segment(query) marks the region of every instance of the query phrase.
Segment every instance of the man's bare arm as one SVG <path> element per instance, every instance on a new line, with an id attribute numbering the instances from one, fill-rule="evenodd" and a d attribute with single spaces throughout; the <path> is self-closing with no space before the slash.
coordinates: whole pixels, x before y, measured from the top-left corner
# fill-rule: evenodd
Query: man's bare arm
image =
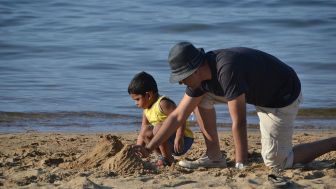
<path id="1" fill-rule="evenodd" d="M 168 117 L 163 123 L 160 129 L 150 142 L 146 147 L 148 150 L 152 150 L 156 148 L 158 146 L 164 141 L 165 141 L 175 132 L 177 128 L 185 122 L 187 118 L 199 103 L 201 101 L 202 97 L 196 97 L 194 98 L 189 96 L 185 94 L 183 98 L 177 107 Z"/>
<path id="2" fill-rule="evenodd" d="M 236 162 L 242 163 L 246 163 L 247 161 L 248 143 L 247 139 L 246 118 L 246 109 L 245 94 L 241 95 L 235 99 L 228 102 L 228 106 L 230 114 L 232 121 L 232 131 L 234 140 L 235 148 L 235 154 Z"/>

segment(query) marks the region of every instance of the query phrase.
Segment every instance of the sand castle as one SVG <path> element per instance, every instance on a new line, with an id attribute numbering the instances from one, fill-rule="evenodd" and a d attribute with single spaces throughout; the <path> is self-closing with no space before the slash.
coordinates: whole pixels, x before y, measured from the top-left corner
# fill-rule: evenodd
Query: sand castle
<path id="1" fill-rule="evenodd" d="M 131 145 L 124 145 L 118 137 L 113 135 L 106 135 L 90 150 L 82 155 L 76 160 L 72 162 L 63 163 L 59 165 L 60 168 L 69 169 L 79 169 L 86 170 L 94 168 L 102 169 L 103 171 L 112 172 L 123 175 L 136 174 L 147 173 L 153 171 L 153 167 L 145 163 L 140 157 L 136 155 Z"/>

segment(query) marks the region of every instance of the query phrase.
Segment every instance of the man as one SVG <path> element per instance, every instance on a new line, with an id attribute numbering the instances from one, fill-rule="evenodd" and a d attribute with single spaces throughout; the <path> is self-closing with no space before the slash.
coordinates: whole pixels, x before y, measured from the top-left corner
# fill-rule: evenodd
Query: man
<path id="1" fill-rule="evenodd" d="M 260 122 L 262 150 L 261 152 L 265 165 L 282 169 L 291 167 L 296 163 L 306 163 L 325 153 L 336 149 L 336 137 L 292 147 L 293 123 L 298 111 L 299 104 L 302 100 L 301 93 L 301 84 L 294 70 L 275 57 L 262 51 L 243 47 L 214 50 L 206 53 L 202 48 L 197 49 L 190 42 L 180 42 L 171 48 L 168 59 L 171 69 L 170 83 L 176 82 L 187 85 L 185 95 L 176 109 L 170 115 L 163 124 L 159 132 L 145 148 L 138 148 L 140 154 L 145 156 L 171 135 L 176 128 L 194 111 L 199 125 L 204 137 L 207 150 L 205 156 L 195 161 L 179 161 L 180 166 L 191 168 L 204 167 L 225 167 L 226 163 L 220 151 L 218 135 L 216 127 L 216 113 L 214 107 L 214 103 L 227 103 L 232 122 L 232 131 L 235 147 L 235 159 L 237 168 L 242 168 L 247 161 L 248 145 L 246 123 L 246 103 L 255 105 Z"/>

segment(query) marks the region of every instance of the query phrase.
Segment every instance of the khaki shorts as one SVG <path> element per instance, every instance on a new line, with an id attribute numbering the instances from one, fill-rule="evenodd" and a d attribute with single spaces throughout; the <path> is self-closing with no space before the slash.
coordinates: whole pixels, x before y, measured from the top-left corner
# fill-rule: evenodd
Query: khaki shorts
<path id="1" fill-rule="evenodd" d="M 255 106 L 259 118 L 260 124 L 261 138 L 262 148 L 261 152 L 264 162 L 266 166 L 281 168 L 288 168 L 292 167 L 294 158 L 293 153 L 292 141 L 293 129 L 293 125 L 298 111 L 299 105 L 302 101 L 302 94 L 300 94 L 298 98 L 291 104 L 285 107 L 281 108 L 270 108 Z M 214 104 L 221 103 L 227 103 L 227 101 L 224 97 L 216 96 L 210 93 L 206 93 L 203 98 L 199 106 L 206 109 L 210 109 L 214 108 Z"/>
<path id="2" fill-rule="evenodd" d="M 203 108 L 206 109 L 213 109 L 215 104 L 220 104 L 227 103 L 227 102 L 226 98 L 225 98 L 221 96 L 217 96 L 211 93 L 205 93 L 199 105 L 198 106 Z"/>

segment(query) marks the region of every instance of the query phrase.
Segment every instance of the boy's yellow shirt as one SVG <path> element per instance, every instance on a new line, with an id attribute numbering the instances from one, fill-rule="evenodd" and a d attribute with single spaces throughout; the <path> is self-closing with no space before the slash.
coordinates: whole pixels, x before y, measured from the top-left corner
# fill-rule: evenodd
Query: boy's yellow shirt
<path id="1" fill-rule="evenodd" d="M 156 102 L 149 108 L 148 109 L 144 109 L 144 113 L 147 119 L 152 126 L 155 126 L 162 123 L 168 117 L 162 110 L 160 106 L 160 103 L 163 98 L 170 99 L 164 96 L 160 96 Z M 190 128 L 188 121 L 187 120 L 186 125 L 184 132 L 184 135 L 187 137 L 193 138 L 193 133 Z"/>

